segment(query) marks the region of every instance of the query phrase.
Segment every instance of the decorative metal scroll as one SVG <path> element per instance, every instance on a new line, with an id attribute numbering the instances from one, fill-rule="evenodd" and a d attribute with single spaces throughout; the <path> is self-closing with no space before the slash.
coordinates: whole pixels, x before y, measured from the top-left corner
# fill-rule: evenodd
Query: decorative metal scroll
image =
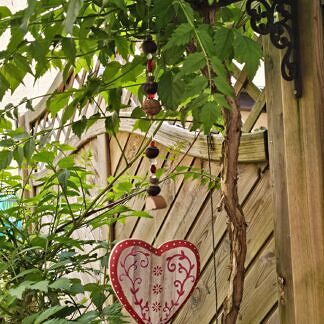
<path id="1" fill-rule="evenodd" d="M 297 14 L 297 5 L 295 0 L 247 0 L 246 6 L 246 10 L 251 19 L 251 25 L 254 31 L 260 34 L 265 35 L 269 34 L 271 41 L 276 48 L 281 49 L 285 51 L 281 63 L 281 72 L 284 79 L 288 81 L 294 81 L 294 93 L 297 98 L 301 97 L 301 85 L 299 71 L 299 58 L 298 37 Z"/>

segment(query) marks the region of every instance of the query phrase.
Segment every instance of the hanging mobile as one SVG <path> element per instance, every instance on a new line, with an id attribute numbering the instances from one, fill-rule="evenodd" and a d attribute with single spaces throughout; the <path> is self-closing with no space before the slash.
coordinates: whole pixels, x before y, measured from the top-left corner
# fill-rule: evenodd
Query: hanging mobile
<path id="1" fill-rule="evenodd" d="M 144 41 L 142 45 L 143 52 L 147 55 L 146 74 L 147 75 L 146 82 L 143 86 L 143 90 L 146 96 L 142 108 L 145 113 L 151 118 L 157 114 L 161 111 L 161 105 L 158 99 L 155 98 L 157 94 L 158 84 L 155 80 L 153 73 L 154 65 L 153 55 L 157 52 L 157 45 L 150 34 Z M 150 181 L 150 185 L 147 191 L 148 192 L 148 196 L 146 200 L 146 209 L 149 210 L 163 209 L 167 206 L 166 202 L 163 196 L 159 195 L 161 189 L 159 186 L 159 180 L 156 175 L 157 168 L 156 167 L 156 158 L 159 154 L 159 150 L 156 146 L 156 142 L 152 139 L 150 145 L 145 152 L 146 157 L 150 159 L 151 163 L 150 172 L 151 172 Z"/>
<path id="2" fill-rule="evenodd" d="M 116 244 L 111 253 L 109 261 L 109 273 L 112 286 L 119 300 L 131 316 L 140 324 L 165 324 L 170 322 L 191 295 L 198 281 L 200 270 L 200 262 L 198 250 L 192 243 L 182 240 L 174 240 L 164 243 L 158 249 L 143 241 L 135 239 L 127 239 Z M 146 97 L 141 108 L 151 118 L 161 111 L 161 105 L 156 96 L 159 84 L 154 80 L 153 72 L 154 66 L 153 55 L 157 49 L 157 45 L 149 35 L 142 46 L 144 52 L 147 56 L 147 79 L 143 87 Z M 165 200 L 160 194 L 159 180 L 156 175 L 157 169 L 156 157 L 160 154 L 153 137 L 150 144 L 146 149 L 145 154 L 150 160 L 150 185 L 147 191 L 146 209 L 159 209 L 167 207 Z"/>

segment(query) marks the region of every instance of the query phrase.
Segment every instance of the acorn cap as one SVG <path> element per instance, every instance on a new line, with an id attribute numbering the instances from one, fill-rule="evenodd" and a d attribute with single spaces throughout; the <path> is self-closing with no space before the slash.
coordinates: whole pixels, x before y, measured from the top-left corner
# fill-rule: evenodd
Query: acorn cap
<path id="1" fill-rule="evenodd" d="M 161 105 L 159 101 L 155 99 L 152 99 L 146 98 L 143 104 L 142 109 L 145 113 L 151 116 L 153 116 L 157 114 L 161 111 Z"/>

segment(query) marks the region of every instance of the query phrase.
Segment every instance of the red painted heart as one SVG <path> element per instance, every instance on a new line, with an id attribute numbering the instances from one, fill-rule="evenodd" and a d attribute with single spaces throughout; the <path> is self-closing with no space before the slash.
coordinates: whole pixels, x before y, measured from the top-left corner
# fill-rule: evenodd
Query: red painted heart
<path id="1" fill-rule="evenodd" d="M 143 241 L 134 239 L 128 239 L 117 244 L 112 251 L 109 262 L 109 269 L 112 286 L 118 298 L 132 317 L 140 324 L 164 324 L 170 321 L 188 299 L 192 292 L 198 280 L 200 265 L 199 256 L 197 248 L 189 242 L 181 240 L 176 240 L 165 243 L 157 249 L 154 248 L 149 244 Z"/>

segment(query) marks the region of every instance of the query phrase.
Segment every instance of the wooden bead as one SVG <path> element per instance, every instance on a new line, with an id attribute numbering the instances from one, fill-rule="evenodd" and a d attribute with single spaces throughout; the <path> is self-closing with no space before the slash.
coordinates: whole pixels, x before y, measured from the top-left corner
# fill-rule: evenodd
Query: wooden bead
<path id="1" fill-rule="evenodd" d="M 147 191 L 150 197 L 151 196 L 156 196 L 161 192 L 161 188 L 157 185 L 153 185 L 149 186 L 149 187 Z"/>
<path id="2" fill-rule="evenodd" d="M 143 104 L 142 108 L 145 113 L 151 116 L 153 116 L 157 114 L 161 111 L 161 105 L 159 101 L 155 99 L 152 99 L 146 98 Z"/>
<path id="3" fill-rule="evenodd" d="M 150 169 L 151 173 L 155 174 L 157 170 L 156 165 L 152 164 L 154 165 L 151 165 Z"/>
<path id="4" fill-rule="evenodd" d="M 150 183 L 154 185 L 158 185 L 159 181 L 159 179 L 155 176 L 151 176 L 150 179 Z"/>
<path id="5" fill-rule="evenodd" d="M 143 90 L 145 94 L 156 94 L 158 89 L 158 83 L 156 82 L 148 82 L 144 84 L 143 85 Z"/>
<path id="6" fill-rule="evenodd" d="M 155 196 L 148 196 L 146 200 L 146 209 L 149 210 L 153 210 L 162 209 L 167 207 L 167 204 L 163 196 L 159 195 Z"/>
<path id="7" fill-rule="evenodd" d="M 157 44 L 152 40 L 152 36 L 149 35 L 143 43 L 142 45 L 142 49 L 145 54 L 154 54 L 157 50 Z"/>
<path id="8" fill-rule="evenodd" d="M 150 147 L 152 146 L 148 147 L 147 148 L 145 152 L 146 157 L 150 159 L 153 159 L 157 157 L 159 153 L 159 149 L 156 147 Z"/>

